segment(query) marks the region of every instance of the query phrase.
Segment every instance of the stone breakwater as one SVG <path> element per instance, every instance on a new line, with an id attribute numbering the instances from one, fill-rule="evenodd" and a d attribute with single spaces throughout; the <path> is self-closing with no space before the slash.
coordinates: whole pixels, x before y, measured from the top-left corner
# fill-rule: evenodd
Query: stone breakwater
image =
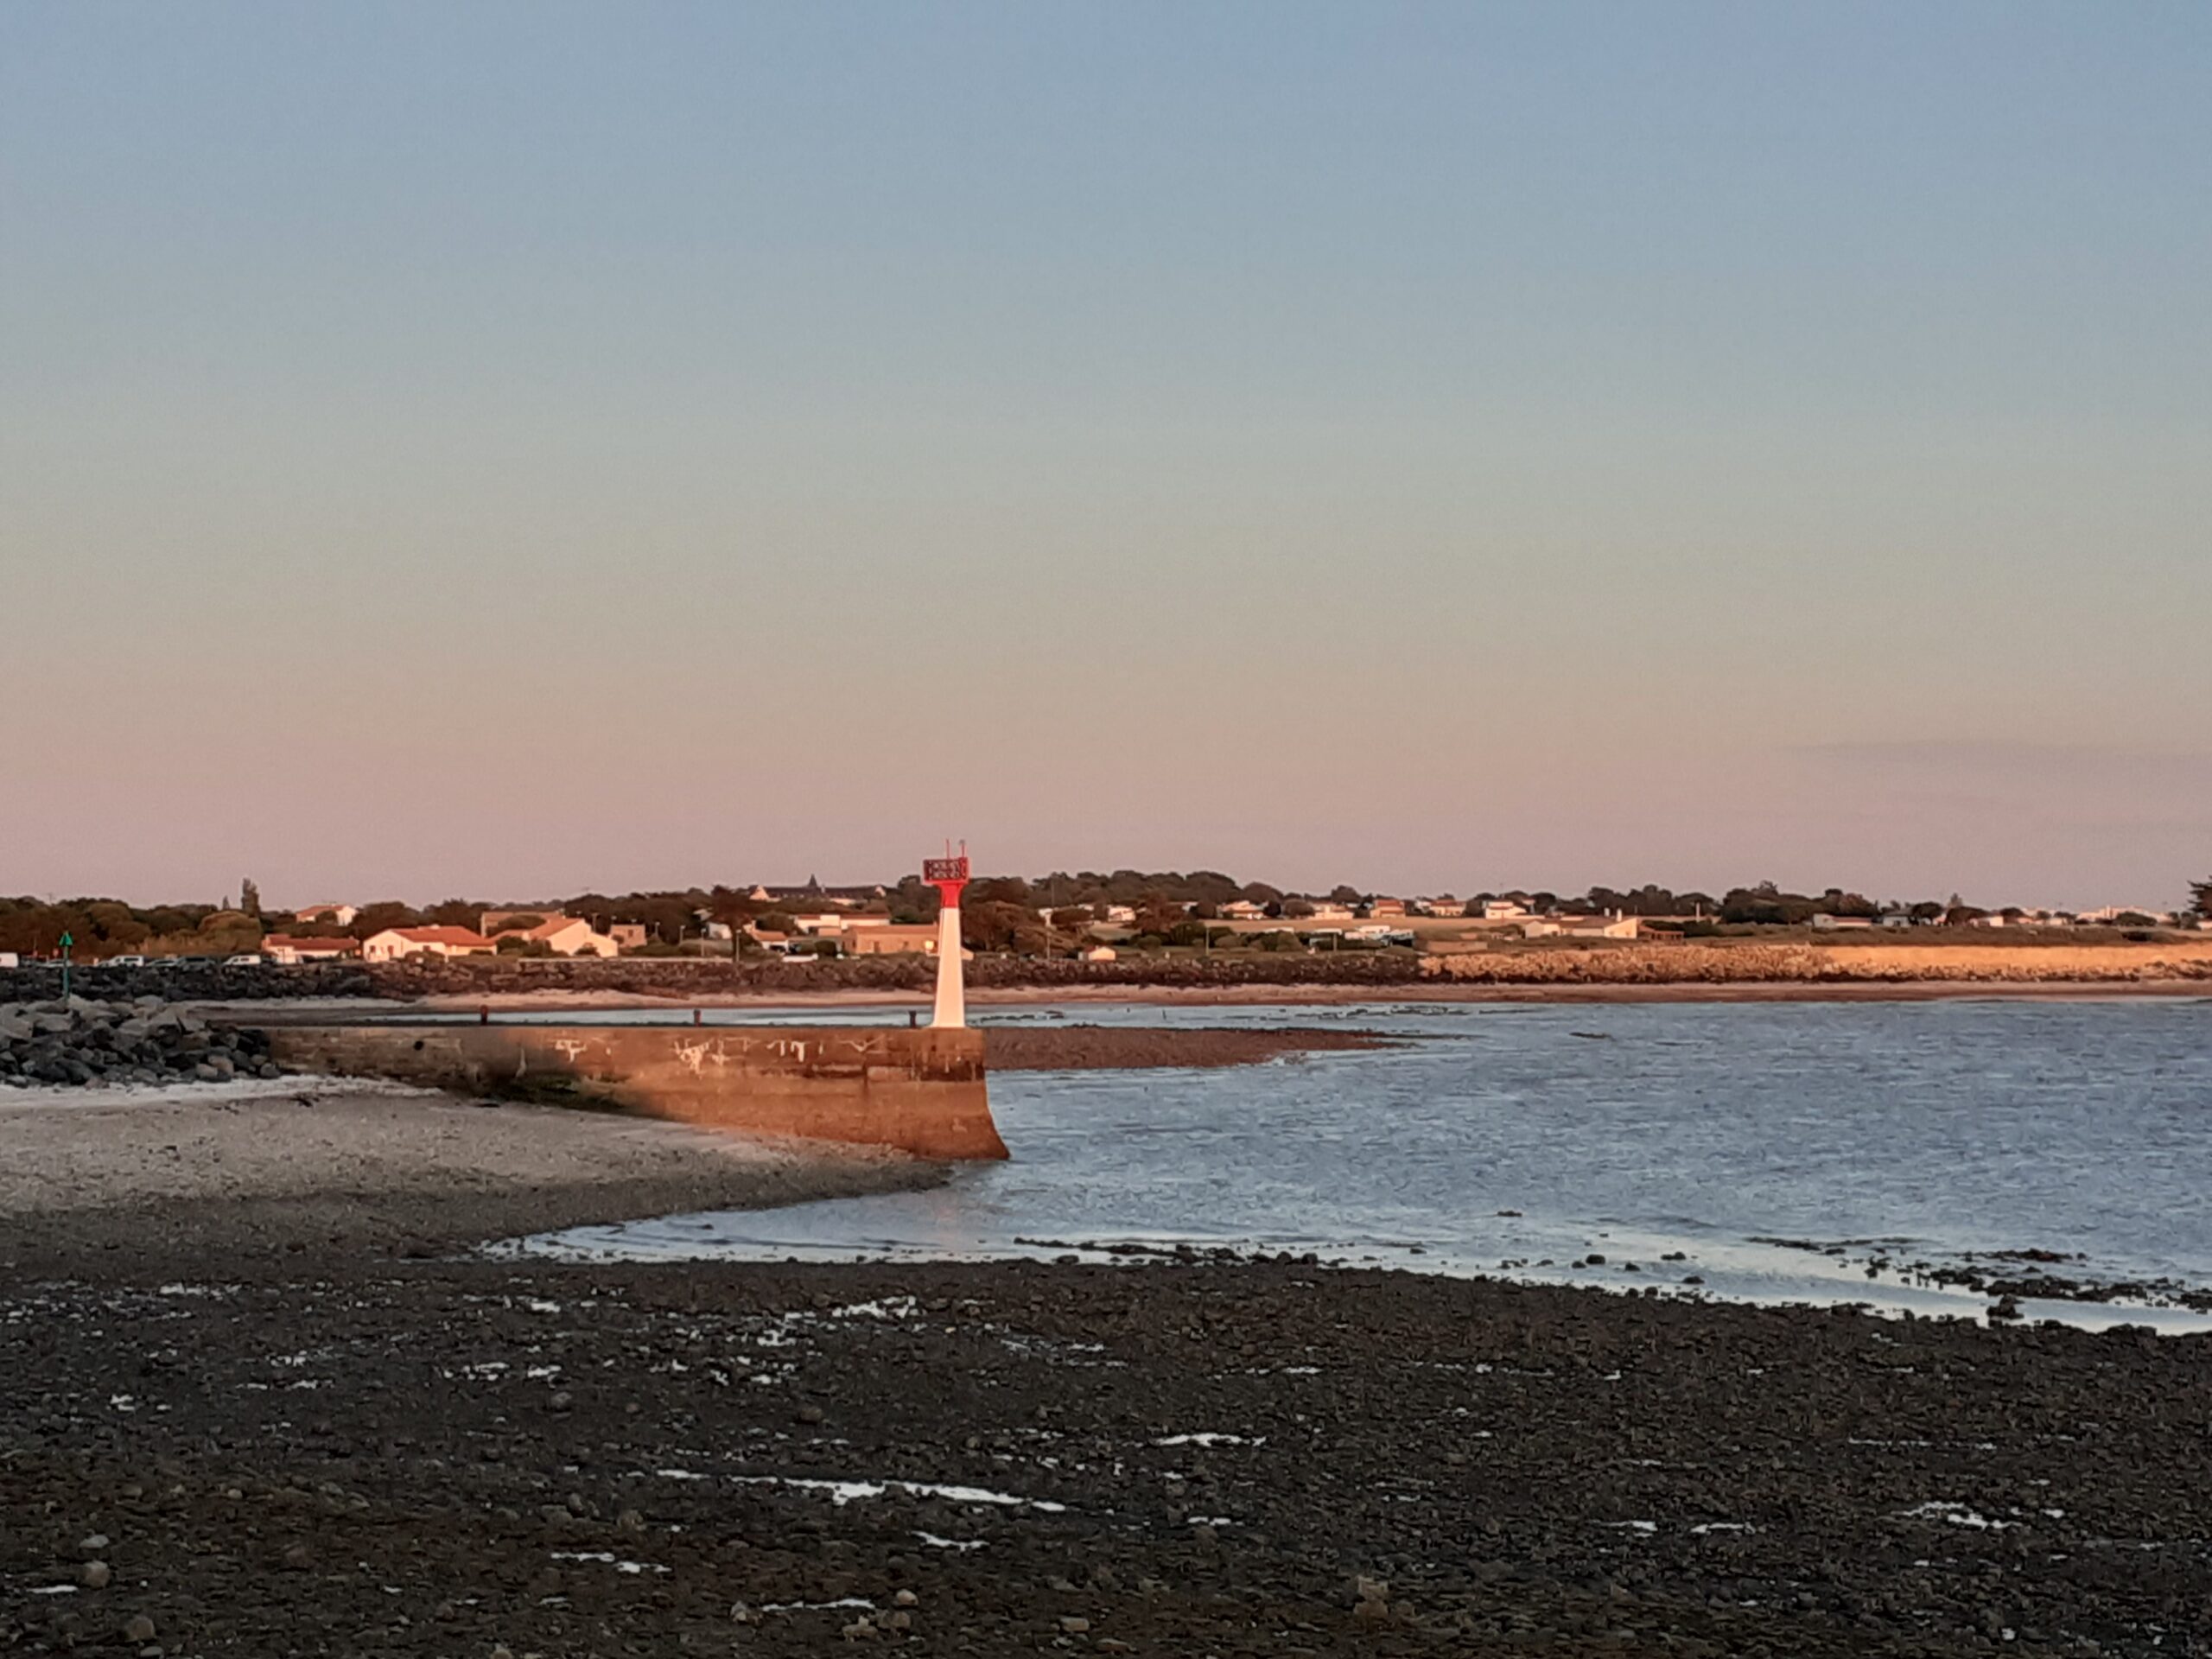
<path id="1" fill-rule="evenodd" d="M 372 996 L 382 994 L 372 971 L 357 963 L 284 967 L 270 964 L 191 963 L 174 966 L 157 961 L 137 969 L 106 968 L 93 964 L 78 965 L 72 976 L 73 988 L 91 999 L 132 1001 L 149 996 L 168 1001 L 211 1001 Z M 59 970 L 52 963 L 0 970 L 0 1003 L 35 1001 L 55 997 L 61 983 Z"/>
<path id="2" fill-rule="evenodd" d="M 0 1085 L 25 1089 L 35 1085 L 155 1084 L 182 1081 L 221 1082 L 242 1077 L 278 1077 L 283 1071 L 270 1056 L 268 1039 L 258 1030 L 213 1027 L 197 1015 L 151 995 L 124 1002 L 73 996 L 38 1002 L 0 1004 Z"/>

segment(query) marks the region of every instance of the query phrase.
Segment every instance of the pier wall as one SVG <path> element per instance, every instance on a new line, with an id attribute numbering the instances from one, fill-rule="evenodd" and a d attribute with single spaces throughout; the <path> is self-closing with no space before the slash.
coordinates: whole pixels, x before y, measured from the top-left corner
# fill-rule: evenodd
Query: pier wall
<path id="1" fill-rule="evenodd" d="M 982 1032 L 972 1029 L 761 1027 L 489 1025 L 368 1023 L 346 1026 L 275 1025 L 267 1028 L 275 1057 L 281 1064 L 321 1073 L 388 1077 L 464 1092 L 534 1099 L 664 1118 L 707 1128 L 893 1147 L 932 1160 L 995 1160 L 1008 1155 L 988 1110 Z"/>

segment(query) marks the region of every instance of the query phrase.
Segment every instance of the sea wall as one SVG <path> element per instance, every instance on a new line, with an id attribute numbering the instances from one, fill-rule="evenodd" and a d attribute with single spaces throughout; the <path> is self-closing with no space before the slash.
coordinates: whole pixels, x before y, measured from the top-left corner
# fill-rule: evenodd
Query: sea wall
<path id="1" fill-rule="evenodd" d="M 685 1026 L 374 1024 L 274 1025 L 267 1032 L 277 1062 L 309 1071 L 388 1077 L 471 1093 L 534 1098 L 664 1118 L 713 1128 L 892 1147 L 931 1160 L 995 1160 L 1008 1155 L 988 1111 L 982 1031 L 790 1027 L 715 1029 Z"/>

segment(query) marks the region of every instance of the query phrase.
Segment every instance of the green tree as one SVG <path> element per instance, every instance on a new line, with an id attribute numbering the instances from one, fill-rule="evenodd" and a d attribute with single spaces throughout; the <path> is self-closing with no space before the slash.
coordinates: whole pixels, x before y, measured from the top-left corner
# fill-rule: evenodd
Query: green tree
<path id="1" fill-rule="evenodd" d="M 2190 891 L 2194 907 L 2200 917 L 2212 920 L 2212 877 L 2203 880 L 2190 883 Z"/>
<path id="2" fill-rule="evenodd" d="M 350 930 L 354 938 L 365 940 L 387 929 L 418 925 L 422 920 L 417 912 L 402 901 L 390 900 L 376 902 L 362 907 L 357 914 Z"/>
<path id="3" fill-rule="evenodd" d="M 238 908 L 245 915 L 258 920 L 262 913 L 261 901 L 257 885 L 251 877 L 242 879 Z"/>

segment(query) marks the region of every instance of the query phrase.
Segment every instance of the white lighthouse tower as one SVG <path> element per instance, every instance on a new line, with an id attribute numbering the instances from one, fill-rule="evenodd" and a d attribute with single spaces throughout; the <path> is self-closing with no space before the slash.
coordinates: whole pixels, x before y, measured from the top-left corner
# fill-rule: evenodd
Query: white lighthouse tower
<path id="1" fill-rule="evenodd" d="M 932 1027 L 964 1027 L 964 989 L 961 915 L 961 895 L 969 879 L 969 861 L 964 841 L 955 856 L 948 841 L 945 857 L 924 861 L 923 879 L 938 889 L 941 900 L 937 950 L 938 968 L 932 1020 Z"/>

